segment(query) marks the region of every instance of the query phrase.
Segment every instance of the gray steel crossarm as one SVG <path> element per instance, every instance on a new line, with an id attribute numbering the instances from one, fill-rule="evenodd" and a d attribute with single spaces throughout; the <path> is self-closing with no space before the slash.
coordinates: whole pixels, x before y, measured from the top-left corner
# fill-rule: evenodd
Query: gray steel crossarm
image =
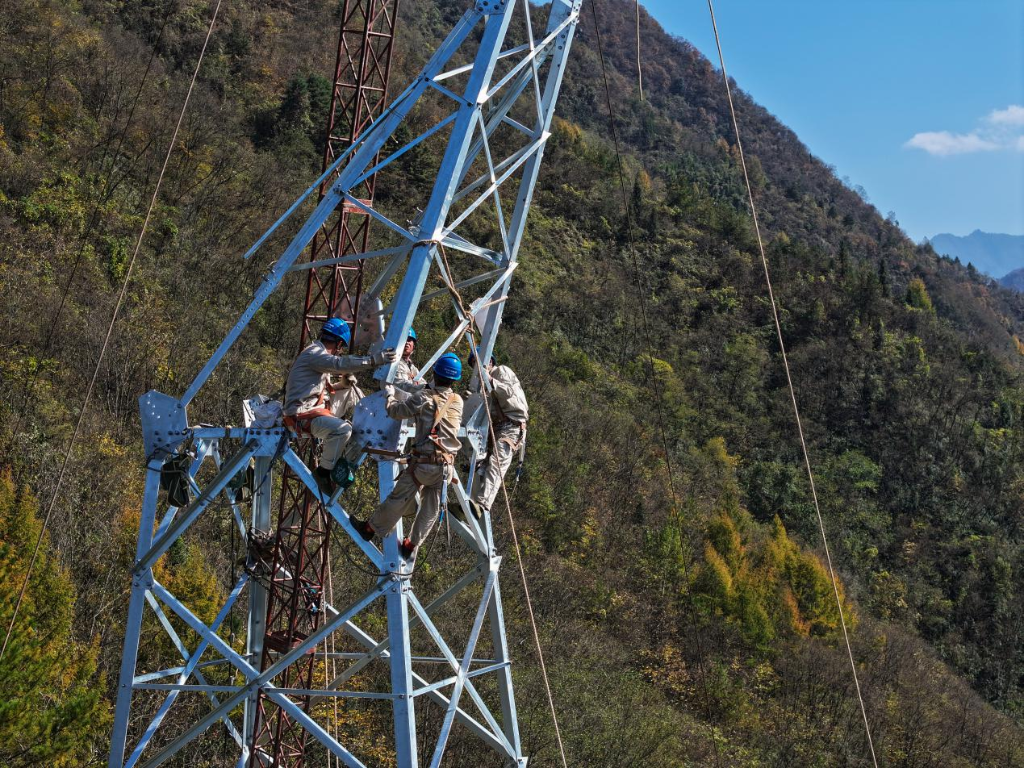
<path id="1" fill-rule="evenodd" d="M 458 708 L 456 714 L 459 722 L 466 726 L 473 734 L 493 750 L 504 753 L 514 759 L 518 759 L 517 754 L 507 739 L 499 739 L 493 732 L 462 708 Z M 378 642 L 354 625 L 346 623 L 346 630 L 359 642 L 372 651 L 370 656 L 379 648 L 389 646 L 389 640 Z M 423 691 L 428 699 L 447 710 L 450 699 L 437 690 Z M 415 681 L 422 686 L 431 685 L 423 676 L 413 671 L 412 676 Z M 417 619 L 415 614 L 410 619 L 410 628 Z M 429 611 L 436 606 L 436 600 L 428 607 Z M 381 650 L 380 655 L 387 656 L 387 650 Z M 450 665 L 450 660 L 446 658 L 443 662 Z"/>
<path id="2" fill-rule="evenodd" d="M 172 640 L 177 646 L 186 664 L 177 671 L 177 685 L 182 687 L 193 674 L 202 685 L 206 686 L 206 680 L 198 668 L 204 665 L 199 662 L 209 643 L 205 638 L 201 639 L 192 653 L 188 654 L 184 645 L 171 626 Z M 130 755 L 126 768 L 134 766 L 176 699 L 177 693 L 172 689 L 154 716 L 142 737 Z M 216 617 L 211 627 L 212 632 L 216 632 L 227 616 L 248 580 L 248 576 L 243 574 Z M 146 597 L 163 624 L 167 627 L 166 619 L 153 596 L 147 592 Z M 172 685 L 168 684 L 151 683 L 149 679 L 136 678 L 132 686 L 137 689 L 152 685 Z M 235 730 L 233 735 L 241 747 L 242 739 Z M 235 729 L 229 719 L 224 719 L 229 730 Z M 209 696 L 215 706 L 219 703 L 215 696 Z"/>
<path id="3" fill-rule="evenodd" d="M 430 618 L 425 615 L 423 607 L 414 595 L 410 595 L 410 603 L 416 612 L 420 614 L 423 624 L 439 649 L 447 659 L 453 670 L 457 671 L 461 665 Z M 465 687 L 482 715 L 492 730 L 494 736 L 498 737 L 508 754 L 515 756 L 514 750 L 484 701 L 476 689 L 470 681 L 466 680 Z"/>
<path id="4" fill-rule="evenodd" d="M 485 583 L 481 600 L 460 666 L 457 671 L 455 684 L 438 739 L 430 768 L 439 768 L 463 690 L 468 684 L 469 672 L 473 655 L 477 644 L 492 593 L 497 571 L 491 570 Z"/>
<path id="5" fill-rule="evenodd" d="M 194 631 L 198 634 L 234 666 L 245 675 L 248 680 L 252 680 L 259 675 L 259 671 L 242 655 L 236 651 L 163 586 L 154 580 L 151 593 L 147 593 L 147 599 L 152 603 L 152 597 L 156 596 Z"/>
<path id="6" fill-rule="evenodd" d="M 147 593 L 146 597 L 162 625 L 183 658 L 187 658 L 189 654 L 183 643 L 164 613 L 156 602 L 151 593 Z M 241 746 L 242 740 L 240 735 L 226 714 L 222 719 L 227 729 L 237 743 Z M 202 685 L 207 684 L 204 676 L 197 669 L 192 672 Z M 214 693 L 208 691 L 207 696 L 215 707 L 220 703 Z M 141 755 L 141 749 L 135 748 Z"/>
<path id="7" fill-rule="evenodd" d="M 355 639 L 370 649 L 365 656 L 354 663 L 342 673 L 328 684 L 328 688 L 337 688 L 364 668 L 375 659 L 385 654 L 390 644 L 390 639 L 383 640 L 378 643 L 352 623 L 346 623 L 345 630 Z M 476 568 L 466 574 L 441 595 L 429 604 L 426 609 L 428 615 L 434 613 L 460 592 L 467 586 L 486 572 L 479 564 Z M 410 631 L 419 623 L 418 617 L 414 614 L 409 621 Z M 328 606 L 327 611 L 335 610 Z"/>

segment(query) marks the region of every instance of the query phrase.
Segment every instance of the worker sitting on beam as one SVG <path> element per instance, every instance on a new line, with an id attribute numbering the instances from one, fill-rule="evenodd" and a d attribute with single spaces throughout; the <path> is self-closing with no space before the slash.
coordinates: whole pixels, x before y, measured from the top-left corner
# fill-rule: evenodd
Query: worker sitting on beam
<path id="1" fill-rule="evenodd" d="M 389 417 L 396 419 L 415 419 L 415 437 L 407 467 L 397 479 L 391 492 L 368 521 L 352 520 L 356 528 L 367 542 L 376 534 L 387 536 L 401 518 L 416 513 L 410 535 L 400 543 L 401 555 L 407 559 L 413 559 L 418 548 L 425 540 L 438 520 L 444 485 L 452 480 L 454 472 L 454 459 L 461 446 L 458 434 L 462 418 L 463 398 L 451 388 L 462 377 L 462 363 L 456 354 L 450 352 L 441 355 L 433 367 L 433 382 L 414 391 L 406 400 L 397 400 L 393 385 L 386 386 L 387 397 L 386 410 Z M 417 493 L 420 499 L 417 511 Z"/>
<path id="2" fill-rule="evenodd" d="M 384 349 L 371 356 L 338 355 L 339 350 L 349 347 L 351 332 L 346 322 L 338 318 L 329 318 L 322 327 L 319 339 L 311 343 L 298 355 L 289 372 L 285 394 L 284 423 L 300 435 L 310 435 L 322 441 L 322 450 L 319 463 L 313 473 L 321 492 L 330 495 L 334 489 L 331 473 L 352 433 L 352 423 L 335 416 L 327 406 L 331 374 L 350 374 L 391 363 L 397 358 L 394 349 Z"/>

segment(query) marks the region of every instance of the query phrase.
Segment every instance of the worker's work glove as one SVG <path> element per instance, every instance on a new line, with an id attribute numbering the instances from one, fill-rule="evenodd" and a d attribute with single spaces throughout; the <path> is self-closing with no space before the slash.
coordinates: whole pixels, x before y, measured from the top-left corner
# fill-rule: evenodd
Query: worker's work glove
<path id="1" fill-rule="evenodd" d="M 348 373 L 340 376 L 335 380 L 332 381 L 330 387 L 332 391 L 336 391 L 350 388 L 358 384 L 358 380 L 354 374 Z"/>
<path id="2" fill-rule="evenodd" d="M 385 384 L 383 387 L 383 391 L 384 391 L 388 399 L 394 399 L 395 395 L 395 387 L 391 384 Z"/>
<path id="3" fill-rule="evenodd" d="M 370 358 L 375 366 L 379 366 L 393 363 L 397 356 L 394 348 L 380 350 Z"/>

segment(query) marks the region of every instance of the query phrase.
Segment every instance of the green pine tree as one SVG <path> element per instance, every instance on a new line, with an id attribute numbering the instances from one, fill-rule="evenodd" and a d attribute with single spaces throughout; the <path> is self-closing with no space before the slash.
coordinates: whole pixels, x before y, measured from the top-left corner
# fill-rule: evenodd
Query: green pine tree
<path id="1" fill-rule="evenodd" d="M 36 766 L 77 766 L 89 763 L 100 750 L 110 722 L 108 704 L 103 700 L 104 682 L 96 673 L 98 645 L 76 642 L 71 633 L 75 594 L 69 576 L 51 554 L 47 536 L 44 540 L 0 668 L 0 764 L 9 768 Z M 6 633 L 41 525 L 38 516 L 38 502 L 27 489 L 16 489 L 9 472 L 0 473 L 0 629 Z"/>

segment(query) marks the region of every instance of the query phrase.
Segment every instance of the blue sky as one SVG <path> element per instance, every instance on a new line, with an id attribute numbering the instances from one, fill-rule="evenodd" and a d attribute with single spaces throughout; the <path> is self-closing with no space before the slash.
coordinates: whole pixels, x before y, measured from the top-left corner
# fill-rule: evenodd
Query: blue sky
<path id="1" fill-rule="evenodd" d="M 943 232 L 964 235 L 976 229 L 1024 235 L 1024 0 L 716 0 L 715 7 L 727 68 L 740 87 L 795 131 L 814 154 L 837 168 L 837 174 L 866 189 L 871 202 L 885 215 L 893 210 L 902 227 L 916 240 Z M 669 32 L 687 39 L 718 65 L 706 0 L 650 0 L 641 3 Z"/>

